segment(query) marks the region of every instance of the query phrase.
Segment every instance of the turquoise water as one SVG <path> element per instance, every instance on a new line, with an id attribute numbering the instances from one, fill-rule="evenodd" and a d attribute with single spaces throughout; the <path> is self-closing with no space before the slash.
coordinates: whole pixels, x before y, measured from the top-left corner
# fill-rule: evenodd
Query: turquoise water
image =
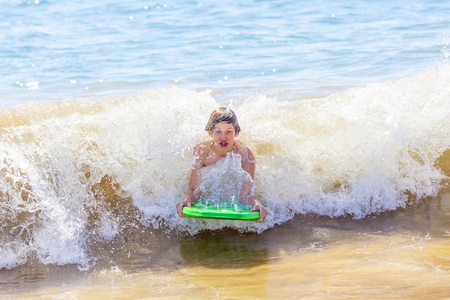
<path id="1" fill-rule="evenodd" d="M 144 89 L 165 88 L 175 85 L 187 89 L 212 89 L 234 94 L 238 91 L 255 94 L 266 94 L 265 89 L 281 94 L 304 96 L 324 95 L 373 82 L 402 78 L 441 65 L 446 59 L 446 49 L 449 37 L 450 3 L 445 1 L 242 1 L 229 3 L 225 1 L 85 1 L 20 1 L 2 1 L 0 20 L 0 100 L 2 105 L 11 105 L 37 100 L 58 100 L 105 95 L 117 95 Z"/>

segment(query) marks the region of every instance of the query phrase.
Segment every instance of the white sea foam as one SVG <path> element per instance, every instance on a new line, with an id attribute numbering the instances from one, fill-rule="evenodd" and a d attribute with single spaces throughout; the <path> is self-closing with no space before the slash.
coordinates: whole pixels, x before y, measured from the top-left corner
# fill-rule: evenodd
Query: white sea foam
<path id="1" fill-rule="evenodd" d="M 33 256 L 43 263 L 89 265 L 94 258 L 89 255 L 93 240 L 110 241 L 122 233 L 130 218 L 144 226 L 162 227 L 194 233 L 204 229 L 234 228 L 238 230 L 260 232 L 291 219 L 297 214 L 313 214 L 334 217 L 348 215 L 358 218 L 395 209 L 424 198 L 436 196 L 445 178 L 438 162 L 449 148 L 450 110 L 450 68 L 445 67 L 393 82 L 382 82 L 319 99 L 279 99 L 262 95 L 245 99 L 230 99 L 228 103 L 218 102 L 207 92 L 196 92 L 176 88 L 146 91 L 121 97 L 69 101 L 56 103 L 41 102 L 2 110 L 0 165 L 1 220 L 2 228 L 0 239 L 4 246 L 1 250 L 0 268 L 11 268 Z M 238 116 L 242 130 L 239 138 L 252 147 L 256 155 L 255 195 L 267 206 L 269 213 L 264 223 L 237 221 L 221 221 L 181 218 L 175 213 L 175 205 L 186 192 L 194 145 L 207 137 L 204 127 L 211 111 L 222 105 L 231 105 Z"/>

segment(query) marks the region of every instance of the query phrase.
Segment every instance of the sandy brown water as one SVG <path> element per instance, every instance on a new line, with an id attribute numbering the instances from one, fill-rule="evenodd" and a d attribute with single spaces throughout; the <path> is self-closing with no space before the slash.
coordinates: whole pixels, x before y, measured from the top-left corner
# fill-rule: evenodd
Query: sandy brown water
<path id="1" fill-rule="evenodd" d="M 440 196 L 406 208 L 362 219 L 299 216 L 294 220 L 259 234 L 253 233 L 241 234 L 232 230 L 202 232 L 192 237 L 186 235 L 148 229 L 144 230 L 139 238 L 123 236 L 110 243 L 98 245 L 96 265 L 87 270 L 79 270 L 75 265 L 57 266 L 32 263 L 9 270 L 0 270 L 0 299 L 149 299 L 153 298 L 172 299 L 225 299 L 229 298 L 250 299 L 412 299 L 445 299 L 450 297 L 448 286 L 450 279 L 450 191 L 442 191 Z"/>

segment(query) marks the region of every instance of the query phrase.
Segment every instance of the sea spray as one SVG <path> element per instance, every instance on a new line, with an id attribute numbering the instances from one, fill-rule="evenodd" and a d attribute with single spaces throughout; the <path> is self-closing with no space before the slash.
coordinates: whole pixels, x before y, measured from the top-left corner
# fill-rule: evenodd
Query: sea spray
<path id="1" fill-rule="evenodd" d="M 438 70 L 422 73 L 416 76 L 393 82 L 375 83 L 364 88 L 351 90 L 321 99 L 299 100 L 278 104 L 276 100 L 260 97 L 247 102 L 237 110 L 238 115 L 244 111 L 247 118 L 259 121 L 242 125 L 249 128 L 257 152 L 265 154 L 258 157 L 258 170 L 257 186 L 264 186 L 263 197 L 290 209 L 296 213 L 312 213 L 334 217 L 349 214 L 359 219 L 367 215 L 405 206 L 408 202 L 427 197 L 436 196 L 445 177 L 435 162 L 449 146 L 448 130 L 449 94 L 448 80 L 449 69 L 444 67 Z"/>
<path id="2" fill-rule="evenodd" d="M 144 91 L 123 96 L 36 103 L 2 109 L 0 160 L 1 230 L 1 268 L 11 268 L 31 260 L 54 264 L 77 264 L 86 268 L 96 262 L 95 248 L 114 240 L 134 228 L 138 232 L 160 228 L 168 234 L 175 231 L 193 234 L 206 229 L 232 228 L 242 232 L 262 232 L 278 224 L 282 224 L 298 215 L 350 216 L 357 218 L 383 213 L 436 195 L 443 186 L 448 175 L 449 125 L 450 68 L 444 67 L 392 82 L 382 82 L 317 99 L 292 98 L 280 100 L 275 96 L 263 95 L 216 101 L 209 91 L 197 92 L 175 88 Z M 242 128 L 239 138 L 249 144 L 256 155 L 255 195 L 268 209 L 268 216 L 263 223 L 224 220 L 218 221 L 181 218 L 176 214 L 175 205 L 186 192 L 193 158 L 192 147 L 207 137 L 204 127 L 211 111 L 222 105 L 231 105 L 238 117 Z"/>

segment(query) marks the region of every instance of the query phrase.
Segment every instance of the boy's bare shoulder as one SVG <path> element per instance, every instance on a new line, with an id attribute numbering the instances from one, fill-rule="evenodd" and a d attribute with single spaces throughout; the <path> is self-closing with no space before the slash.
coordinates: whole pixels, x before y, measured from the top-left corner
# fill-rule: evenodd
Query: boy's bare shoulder
<path id="1" fill-rule="evenodd" d="M 204 141 L 203 141 L 194 146 L 194 149 L 201 149 L 210 148 L 211 144 L 211 141 L 207 140 L 206 140 Z"/>
<path id="2" fill-rule="evenodd" d="M 206 140 L 194 146 L 193 150 L 195 155 L 199 155 L 203 156 L 209 153 L 211 148 L 211 142 L 207 140 Z"/>
<path id="3" fill-rule="evenodd" d="M 235 142 L 236 150 L 237 148 L 237 153 L 241 155 L 242 158 L 254 161 L 254 156 L 252 151 L 246 144 L 241 141 L 236 140 Z"/>

